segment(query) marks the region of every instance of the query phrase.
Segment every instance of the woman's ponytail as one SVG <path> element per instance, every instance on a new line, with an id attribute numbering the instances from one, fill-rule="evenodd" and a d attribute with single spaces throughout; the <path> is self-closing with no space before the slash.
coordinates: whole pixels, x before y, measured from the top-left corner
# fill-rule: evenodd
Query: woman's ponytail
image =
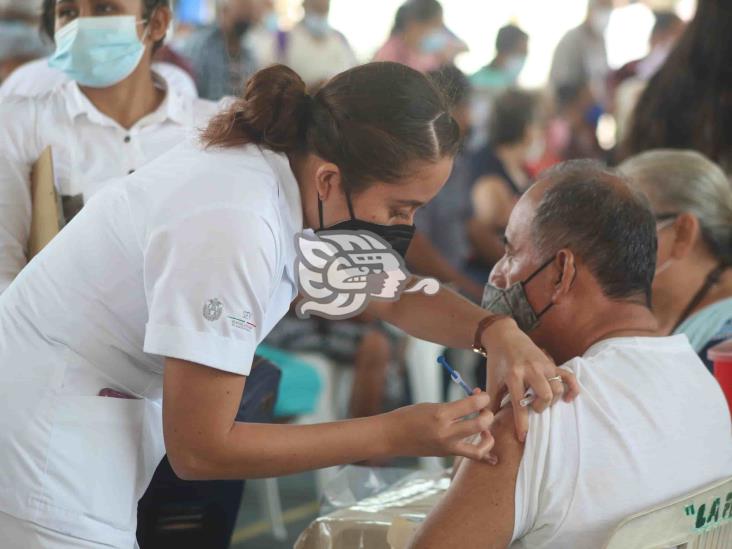
<path id="1" fill-rule="evenodd" d="M 247 83 L 243 97 L 237 99 L 227 108 L 213 118 L 201 135 L 204 145 L 215 147 L 234 147 L 249 144 L 260 145 L 276 152 L 288 153 L 301 149 L 304 145 L 310 116 L 312 98 L 307 93 L 305 83 L 294 71 L 283 65 L 275 65 L 255 73 Z"/>
<path id="2" fill-rule="evenodd" d="M 230 107 L 214 117 L 202 135 L 204 146 L 235 147 L 253 144 L 280 153 L 309 153 L 338 166 L 350 191 L 359 192 L 375 182 L 398 183 L 425 163 L 433 164 L 446 157 L 453 157 L 459 148 L 460 136 L 456 122 L 449 115 L 449 106 L 443 93 L 423 74 L 402 64 L 383 62 L 361 65 L 334 76 L 312 97 L 307 94 L 305 84 L 297 74 L 285 66 L 276 65 L 256 73 L 247 84 L 243 97 L 235 100 Z"/>

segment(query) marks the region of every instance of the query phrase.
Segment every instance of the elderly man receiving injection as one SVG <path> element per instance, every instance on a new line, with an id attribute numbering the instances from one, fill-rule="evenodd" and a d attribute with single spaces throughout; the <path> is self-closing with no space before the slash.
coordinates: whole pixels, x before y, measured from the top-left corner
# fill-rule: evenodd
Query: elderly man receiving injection
<path id="1" fill-rule="evenodd" d="M 732 445 L 730 415 L 722 392 L 683 335 L 657 338 L 657 324 L 649 308 L 656 253 L 656 224 L 647 203 L 621 177 L 588 160 L 563 164 L 542 175 L 516 206 L 506 230 L 506 253 L 493 270 L 484 305 L 495 312 L 510 312 L 535 343 L 576 376 L 582 394 L 572 402 L 562 402 L 540 413 L 530 412 L 528 436 L 522 445 L 513 434 L 513 410 L 507 405 L 497 414 L 494 427 L 496 467 L 469 460 L 459 463 L 453 484 L 411 543 L 417 549 L 459 547 L 463 549 L 516 547 L 581 549 L 603 547 L 615 526 L 625 517 L 732 474 Z"/>

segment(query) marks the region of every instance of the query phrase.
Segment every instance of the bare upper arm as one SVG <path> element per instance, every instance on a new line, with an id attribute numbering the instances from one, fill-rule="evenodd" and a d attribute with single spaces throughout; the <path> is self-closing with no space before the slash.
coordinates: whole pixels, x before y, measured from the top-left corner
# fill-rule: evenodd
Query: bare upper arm
<path id="1" fill-rule="evenodd" d="M 472 194 L 472 204 L 476 219 L 483 224 L 501 227 L 506 225 L 514 204 L 514 198 L 508 189 L 506 181 L 502 178 L 498 176 L 486 176 L 479 179 L 473 187 Z"/>
<path id="2" fill-rule="evenodd" d="M 448 547 L 491 549 L 505 548 L 510 544 L 514 527 L 514 499 L 516 479 L 523 452 L 523 444 L 519 443 L 514 435 L 513 411 L 509 406 L 497 414 L 491 431 L 495 439 L 494 453 L 499 461 L 495 466 L 466 459 L 462 461 L 451 485 L 445 496 L 430 514 L 412 541 L 412 549 L 434 549 Z"/>
<path id="3" fill-rule="evenodd" d="M 189 460 L 195 459 L 195 455 L 207 455 L 215 460 L 215 449 L 221 447 L 221 441 L 225 439 L 234 424 L 243 393 L 246 377 L 175 358 L 165 358 L 165 364 L 163 386 L 163 422 L 165 445 L 172 465 L 184 470 L 190 465 Z"/>

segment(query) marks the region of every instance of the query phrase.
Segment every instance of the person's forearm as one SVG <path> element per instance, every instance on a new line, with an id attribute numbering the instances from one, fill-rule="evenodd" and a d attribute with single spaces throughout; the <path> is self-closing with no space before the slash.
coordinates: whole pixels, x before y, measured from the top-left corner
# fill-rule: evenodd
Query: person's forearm
<path id="1" fill-rule="evenodd" d="M 430 296 L 423 294 L 403 294 L 398 301 L 386 304 L 373 304 L 369 310 L 384 320 L 396 326 L 415 337 L 444 345 L 453 348 L 472 348 L 473 340 L 479 322 L 491 314 L 456 293 L 443 286 L 437 294 Z"/>
<path id="2" fill-rule="evenodd" d="M 304 471 L 367 460 L 394 457 L 392 439 L 388 430 L 388 420 L 386 414 L 376 416 L 322 424 L 304 425 L 277 425 L 246 423 L 235 423 L 224 439 L 217 444 L 215 451 L 202 449 L 195 458 L 190 457 L 187 463 L 172 463 L 179 476 L 192 480 L 265 478 L 292 474 Z"/>

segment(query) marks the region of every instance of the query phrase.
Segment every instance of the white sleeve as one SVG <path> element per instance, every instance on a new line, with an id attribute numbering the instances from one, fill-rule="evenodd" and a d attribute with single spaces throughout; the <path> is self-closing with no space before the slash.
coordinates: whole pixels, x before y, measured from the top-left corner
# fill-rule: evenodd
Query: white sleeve
<path id="1" fill-rule="evenodd" d="M 35 110 L 28 100 L 10 100 L 0 102 L 0 293 L 4 291 L 26 264 L 26 254 L 31 222 L 30 172 L 41 151 L 36 136 L 37 117 Z"/>
<path id="2" fill-rule="evenodd" d="M 564 523 L 574 493 L 579 472 L 579 453 L 576 411 L 574 404 L 560 401 L 540 414 L 530 411 L 528 432 L 522 459 L 516 479 L 514 529 L 511 541 L 523 540 L 516 546 L 523 547 L 543 546 L 549 542 Z"/>
<path id="3" fill-rule="evenodd" d="M 259 214 L 239 208 L 221 206 L 201 211 L 151 233 L 143 247 L 145 289 L 149 315 L 145 337 L 144 352 L 190 361 L 232 373 L 247 375 L 260 337 L 263 321 L 270 298 L 278 282 L 277 266 L 278 248 L 277 231 Z"/>
<path id="4" fill-rule="evenodd" d="M 540 499 L 543 483 L 549 445 L 550 433 L 551 409 L 549 408 L 540 414 L 530 411 L 529 416 L 529 426 L 522 459 L 516 479 L 515 496 L 515 507 L 514 530 L 511 541 L 515 541 L 523 537 L 532 530 L 536 523 L 539 513 Z"/>

